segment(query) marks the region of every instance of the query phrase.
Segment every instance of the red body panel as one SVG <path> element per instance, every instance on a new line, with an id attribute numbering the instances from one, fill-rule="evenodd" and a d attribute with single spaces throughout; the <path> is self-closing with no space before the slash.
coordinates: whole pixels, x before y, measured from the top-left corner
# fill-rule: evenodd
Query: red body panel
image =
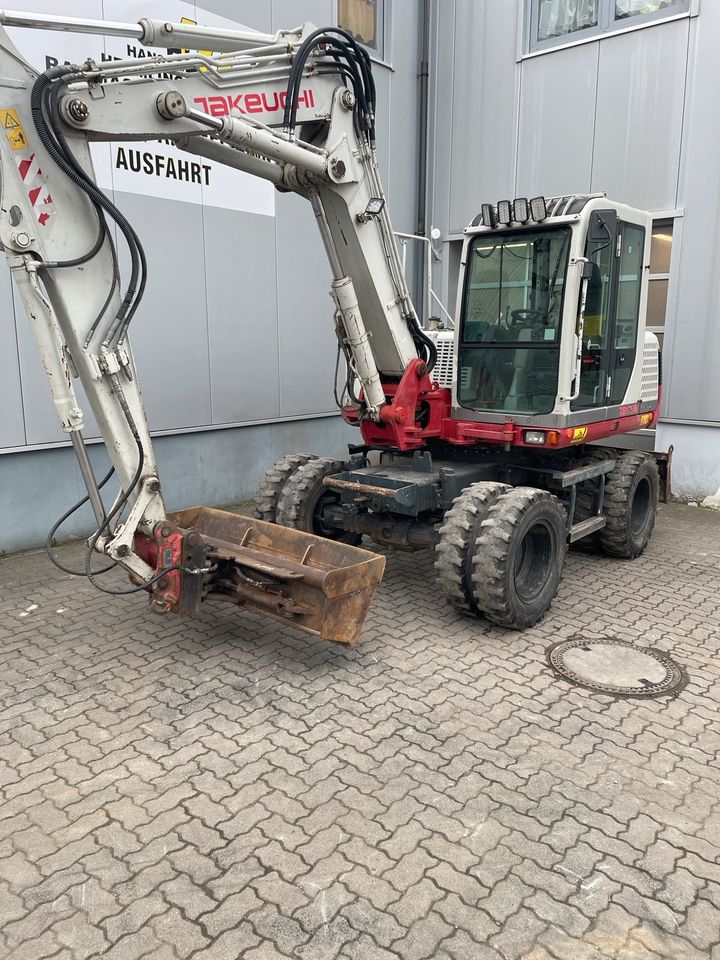
<path id="1" fill-rule="evenodd" d="M 422 448 L 428 440 L 439 439 L 458 446 L 470 446 L 482 443 L 499 444 L 508 447 L 561 448 L 611 437 L 616 434 L 628 432 L 655 425 L 660 411 L 660 394 L 654 411 L 641 413 L 639 402 L 620 407 L 620 416 L 612 419 L 560 428 L 544 426 L 541 418 L 531 424 L 516 424 L 509 415 L 502 423 L 459 420 L 451 418 L 451 395 L 449 390 L 430 380 L 426 366 L 420 359 L 412 362 L 398 384 L 384 384 L 384 392 L 391 402 L 381 410 L 381 422 L 360 418 L 356 407 L 349 406 L 344 409 L 345 419 L 360 426 L 364 442 L 367 446 L 405 451 Z M 524 434 L 528 430 L 545 430 L 548 442 L 544 445 L 525 443 Z"/>

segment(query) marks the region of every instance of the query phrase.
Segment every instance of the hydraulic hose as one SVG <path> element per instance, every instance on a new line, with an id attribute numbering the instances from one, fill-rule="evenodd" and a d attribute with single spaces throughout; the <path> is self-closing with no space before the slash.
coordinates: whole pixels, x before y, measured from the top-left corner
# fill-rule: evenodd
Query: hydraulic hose
<path id="1" fill-rule="evenodd" d="M 63 153 L 51 133 L 43 112 L 43 103 L 46 90 L 51 83 L 61 80 L 67 82 L 70 76 L 78 73 L 78 68 L 71 65 L 62 65 L 50 69 L 39 76 L 33 86 L 31 96 L 31 112 L 36 130 L 43 145 L 53 160 L 75 185 L 85 192 L 94 204 L 109 214 L 117 224 L 127 241 L 131 257 L 131 277 L 126 293 L 117 312 L 110 338 L 118 334 L 123 335 L 140 301 L 146 282 L 146 261 L 139 239 L 131 225 L 120 211 L 97 187 L 85 173 L 72 155 Z"/>

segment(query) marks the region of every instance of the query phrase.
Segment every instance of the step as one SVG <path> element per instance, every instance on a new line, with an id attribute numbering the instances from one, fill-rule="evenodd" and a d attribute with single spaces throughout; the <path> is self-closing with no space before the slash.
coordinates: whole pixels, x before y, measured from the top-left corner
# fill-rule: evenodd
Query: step
<path id="1" fill-rule="evenodd" d="M 601 529 L 606 526 L 606 518 L 603 516 L 594 516 L 573 525 L 570 532 L 570 544 Z"/>

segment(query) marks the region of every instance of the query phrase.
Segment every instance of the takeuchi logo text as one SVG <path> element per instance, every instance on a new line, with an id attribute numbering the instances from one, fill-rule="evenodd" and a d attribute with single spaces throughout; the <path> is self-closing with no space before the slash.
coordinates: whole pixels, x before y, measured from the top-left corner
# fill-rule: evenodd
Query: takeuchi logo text
<path id="1" fill-rule="evenodd" d="M 195 97 L 194 102 L 206 113 L 216 117 L 231 116 L 235 111 L 242 114 L 263 113 L 270 113 L 284 110 L 286 102 L 286 92 L 275 91 L 270 93 L 262 92 L 243 93 L 235 95 L 229 95 L 205 97 Z M 297 103 L 311 109 L 315 107 L 314 93 L 310 87 L 300 92 Z"/>

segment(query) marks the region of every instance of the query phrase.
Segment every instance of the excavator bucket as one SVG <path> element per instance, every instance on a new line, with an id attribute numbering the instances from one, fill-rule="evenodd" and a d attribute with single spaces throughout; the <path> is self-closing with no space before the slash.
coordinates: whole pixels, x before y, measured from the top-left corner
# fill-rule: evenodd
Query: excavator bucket
<path id="1" fill-rule="evenodd" d="M 351 646 L 356 643 L 371 601 L 385 568 L 385 558 L 370 551 L 289 528 L 221 510 L 203 507 L 197 507 L 169 514 L 168 522 L 186 531 L 186 538 L 193 533 L 202 539 L 207 559 L 217 568 L 209 582 L 208 597 L 228 600 L 258 613 L 265 614 L 322 638 Z"/>

